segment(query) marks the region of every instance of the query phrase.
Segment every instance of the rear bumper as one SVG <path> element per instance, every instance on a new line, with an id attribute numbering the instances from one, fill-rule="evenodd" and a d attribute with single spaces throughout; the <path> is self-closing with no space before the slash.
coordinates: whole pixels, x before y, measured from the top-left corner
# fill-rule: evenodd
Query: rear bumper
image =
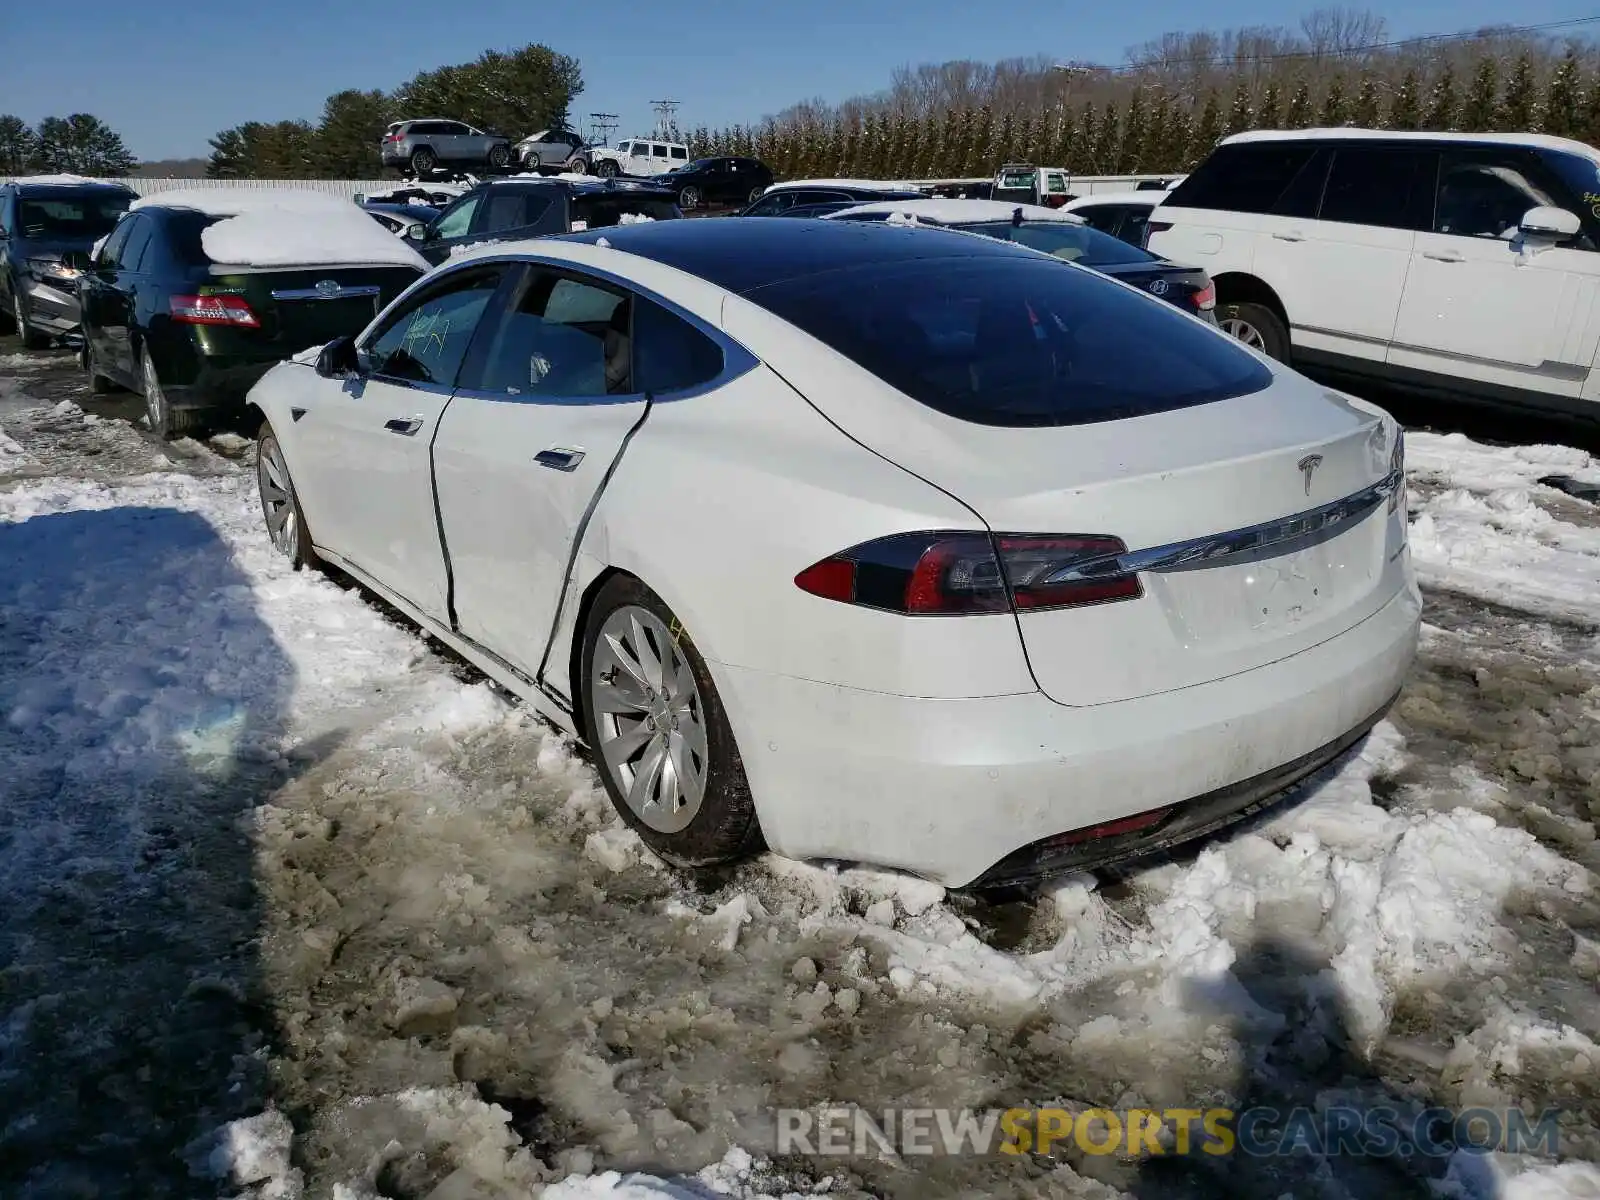
<path id="1" fill-rule="evenodd" d="M 1202 834 L 1252 812 L 1360 738 L 1397 694 L 1415 654 L 1422 600 L 1411 582 L 1383 608 L 1350 630 L 1288 659 L 1205 684 L 1126 701 L 1074 708 L 1057 704 L 1040 693 L 962 700 L 935 700 L 871 693 L 720 665 L 711 667 L 724 694 L 768 844 L 776 851 L 798 858 L 832 858 L 901 868 L 951 886 L 995 883 L 1061 869 L 1105 865 Z M 1187 806 L 1137 835 L 1076 844 L 1066 855 L 1037 844 L 1067 832 L 1111 822 L 1170 805 Z"/>
<path id="2" fill-rule="evenodd" d="M 190 382 L 163 385 L 169 406 L 176 410 L 242 411 L 247 393 L 279 360 L 239 363 L 235 361 L 221 362 L 201 358 Z"/>

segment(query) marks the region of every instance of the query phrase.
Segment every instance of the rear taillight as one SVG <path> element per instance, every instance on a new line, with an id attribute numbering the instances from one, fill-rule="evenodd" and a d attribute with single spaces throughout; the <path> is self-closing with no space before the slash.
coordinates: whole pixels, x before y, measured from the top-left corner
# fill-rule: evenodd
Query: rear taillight
<path id="1" fill-rule="evenodd" d="M 1146 228 L 1146 237 L 1152 234 L 1165 232 L 1170 230 L 1173 226 L 1171 222 L 1157 221 L 1148 221 Z"/>
<path id="2" fill-rule="evenodd" d="M 1216 304 L 1216 291 L 1214 283 L 1208 280 L 1206 284 L 1192 295 L 1194 303 L 1198 311 L 1206 311 L 1214 309 Z"/>
<path id="3" fill-rule="evenodd" d="M 173 295 L 169 301 L 169 315 L 173 321 L 201 325 L 220 325 L 250 328 L 259 328 L 260 322 L 246 301 L 240 296 L 224 295 Z"/>
<path id="4" fill-rule="evenodd" d="M 1143 593 L 1137 575 L 1123 570 L 1117 556 L 1127 553 L 1120 538 L 1092 535 L 1036 535 L 930 532 L 896 535 L 862 544 L 817 562 L 795 576 L 795 584 L 808 593 L 831 600 L 910 615 L 947 615 L 1068 608 L 1136 598 Z"/>

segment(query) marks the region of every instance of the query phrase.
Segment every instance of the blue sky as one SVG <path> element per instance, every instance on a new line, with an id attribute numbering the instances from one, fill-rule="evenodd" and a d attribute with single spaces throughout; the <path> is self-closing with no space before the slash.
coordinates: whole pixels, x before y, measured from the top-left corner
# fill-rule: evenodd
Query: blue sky
<path id="1" fill-rule="evenodd" d="M 1168 30 L 1293 23 L 1318 0 L 1292 10 L 1266 0 L 1202 4 L 1169 0 L 1079 6 L 1035 0 L 974 4 L 967 0 L 727 0 L 723 3 L 595 0 L 532 4 L 524 0 L 272 0 L 268 3 L 149 5 L 116 0 L 6 0 L 0 7 L 0 44 L 8 47 L 0 73 L 0 108 L 33 123 L 45 116 L 87 110 L 108 121 L 142 159 L 204 155 L 212 133 L 249 119 L 316 118 L 326 95 L 346 87 L 390 89 L 422 69 L 471 59 L 483 50 L 541 41 L 580 60 L 587 86 L 574 107 L 575 119 L 595 109 L 622 114 L 621 136 L 651 128 L 650 99 L 678 98 L 680 125 L 745 123 L 814 95 L 834 100 L 883 87 L 895 66 L 968 57 L 983 60 L 1036 54 L 1118 63 L 1125 49 Z M 1386 13 L 1394 37 L 1452 30 L 1509 19 L 1505 5 L 1487 0 L 1415 0 L 1387 5 L 1344 2 Z M 1517 23 L 1541 23 L 1586 14 L 1557 0 L 1527 0 L 1508 13 Z"/>

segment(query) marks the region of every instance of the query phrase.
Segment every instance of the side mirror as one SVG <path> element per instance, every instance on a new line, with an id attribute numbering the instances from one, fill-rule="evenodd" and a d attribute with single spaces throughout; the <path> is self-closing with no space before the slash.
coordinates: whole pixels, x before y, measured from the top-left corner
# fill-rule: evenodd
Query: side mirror
<path id="1" fill-rule="evenodd" d="M 428 241 L 429 233 L 429 227 L 421 222 L 415 222 L 406 227 L 404 236 L 409 240 L 420 242 Z"/>
<path id="2" fill-rule="evenodd" d="M 1527 211 L 1520 220 L 1519 231 L 1524 238 L 1546 241 L 1561 241 L 1576 237 L 1581 232 L 1581 221 L 1577 215 L 1567 210 L 1548 206 L 1538 206 Z"/>
<path id="3" fill-rule="evenodd" d="M 359 356 L 353 339 L 348 336 L 341 336 L 325 344 L 319 353 L 315 368 L 319 376 L 332 379 L 345 377 L 351 373 L 359 370 Z"/>

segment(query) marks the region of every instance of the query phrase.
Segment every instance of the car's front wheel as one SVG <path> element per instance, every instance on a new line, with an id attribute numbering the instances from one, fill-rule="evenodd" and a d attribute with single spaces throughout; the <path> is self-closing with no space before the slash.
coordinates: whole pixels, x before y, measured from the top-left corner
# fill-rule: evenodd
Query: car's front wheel
<path id="1" fill-rule="evenodd" d="M 701 194 L 699 188 L 692 186 L 687 186 L 681 189 L 678 199 L 680 208 L 685 211 L 691 211 L 700 207 L 701 201 Z"/>
<path id="2" fill-rule="evenodd" d="M 697 867 L 733 860 L 761 848 L 760 828 L 735 739 L 706 664 L 676 616 L 654 592 L 632 576 L 618 575 L 609 580 L 595 599 L 584 627 L 580 668 L 582 719 L 598 772 L 617 811 L 657 855 L 678 866 Z"/>
<path id="3" fill-rule="evenodd" d="M 268 421 L 258 432 L 258 489 L 268 535 L 275 549 L 288 558 L 295 569 L 316 565 L 318 561 L 280 444 L 271 425 Z"/>
<path id="4" fill-rule="evenodd" d="M 489 166 L 496 169 L 504 169 L 510 164 L 511 154 L 509 147 L 502 145 L 496 145 L 489 150 L 487 158 Z"/>
<path id="5" fill-rule="evenodd" d="M 596 167 L 596 174 L 604 178 L 614 178 L 620 174 L 620 168 L 616 162 L 609 160 L 601 160 Z"/>
<path id="6" fill-rule="evenodd" d="M 1220 304 L 1216 314 L 1219 327 L 1242 342 L 1278 361 L 1287 362 L 1290 348 L 1289 335 L 1281 319 L 1271 309 L 1257 303 L 1241 302 Z"/>
<path id="7" fill-rule="evenodd" d="M 14 293 L 13 297 L 12 318 L 18 335 L 25 349 L 43 349 L 49 346 L 50 340 L 48 336 L 39 333 L 32 328 L 28 322 L 21 293 Z"/>
<path id="8" fill-rule="evenodd" d="M 765 194 L 765 188 L 758 185 L 749 192 L 747 200 L 749 204 L 754 204 Z"/>

